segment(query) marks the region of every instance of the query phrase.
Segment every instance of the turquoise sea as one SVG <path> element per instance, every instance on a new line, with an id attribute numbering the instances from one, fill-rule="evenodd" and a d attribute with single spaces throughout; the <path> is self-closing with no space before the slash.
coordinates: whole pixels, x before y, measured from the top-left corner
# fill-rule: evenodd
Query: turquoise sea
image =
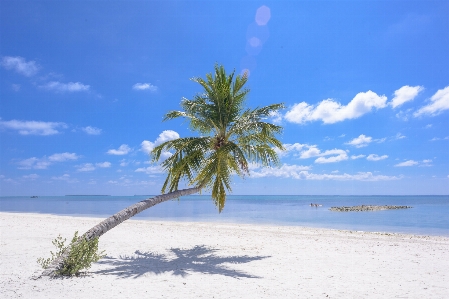
<path id="1" fill-rule="evenodd" d="M 405 233 L 424 235 L 432 235 L 449 236 L 449 196 L 261 196 L 257 195 L 247 196 L 232 195 L 228 196 L 225 208 L 222 213 L 218 212 L 209 196 L 189 196 L 157 205 L 137 215 L 132 219 L 147 220 L 160 220 L 222 222 L 286 225 L 366 231 Z M 107 217 L 132 204 L 151 196 L 41 196 L 37 198 L 23 197 L 0 197 L 0 211 L 4 212 L 37 213 L 45 213 L 59 215 L 84 216 Z M 332 212 L 328 209 L 333 206 L 352 206 L 363 205 L 405 205 L 414 207 L 410 209 L 369 212 Z M 315 203 L 323 205 L 317 208 L 311 207 L 309 203 Z"/>

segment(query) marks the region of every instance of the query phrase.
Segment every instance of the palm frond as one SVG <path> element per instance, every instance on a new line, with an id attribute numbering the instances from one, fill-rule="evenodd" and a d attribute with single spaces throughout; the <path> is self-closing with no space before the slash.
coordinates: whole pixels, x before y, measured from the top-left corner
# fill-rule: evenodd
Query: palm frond
<path id="1" fill-rule="evenodd" d="M 181 102 L 182 111 L 170 111 L 164 116 L 164 121 L 182 117 L 188 122 L 191 129 L 200 133 L 204 137 L 190 137 L 167 141 L 155 147 L 151 153 L 153 162 L 160 161 L 163 152 L 172 152 L 171 156 L 162 161 L 161 165 L 167 172 L 167 176 L 162 188 L 163 192 L 177 190 L 179 185 L 183 181 L 195 186 L 211 190 L 213 200 L 221 213 L 225 205 L 226 193 L 231 191 L 231 179 L 234 174 L 241 176 L 249 175 L 249 163 L 253 162 L 268 166 L 274 166 L 280 163 L 275 149 L 284 150 L 282 143 L 275 137 L 282 132 L 282 127 L 273 124 L 266 121 L 272 114 L 284 108 L 284 104 L 275 104 L 253 109 L 245 109 L 244 104 L 249 92 L 245 87 L 248 79 L 246 75 L 235 75 L 235 70 L 228 75 L 223 66 L 215 65 L 214 73 L 206 74 L 205 78 L 192 78 L 193 81 L 201 85 L 203 92 L 194 96 L 191 100 L 183 98 Z"/>

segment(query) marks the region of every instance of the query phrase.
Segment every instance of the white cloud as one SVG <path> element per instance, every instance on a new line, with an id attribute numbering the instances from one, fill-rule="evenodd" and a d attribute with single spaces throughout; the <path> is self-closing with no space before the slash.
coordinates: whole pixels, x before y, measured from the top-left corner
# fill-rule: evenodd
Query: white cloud
<path id="1" fill-rule="evenodd" d="M 177 132 L 170 130 L 165 130 L 159 135 L 157 139 L 153 142 L 146 140 L 144 140 L 141 144 L 141 150 L 149 155 L 154 148 L 154 147 L 167 141 L 176 139 L 180 138 L 179 134 Z M 172 155 L 170 152 L 163 152 L 161 156 L 164 160 Z"/>
<path id="2" fill-rule="evenodd" d="M 70 153 L 66 152 L 64 153 L 60 153 L 54 154 L 48 157 L 48 160 L 52 162 L 63 162 L 69 160 L 76 160 L 80 157 L 74 153 Z"/>
<path id="3" fill-rule="evenodd" d="M 156 92 L 158 89 L 158 87 L 153 85 L 150 83 L 137 83 L 131 87 L 135 90 L 148 90 L 152 92 Z"/>
<path id="4" fill-rule="evenodd" d="M 299 103 L 294 105 L 291 110 L 285 114 L 285 119 L 294 123 L 303 124 L 307 122 L 320 120 L 326 124 L 330 124 L 346 120 L 347 119 L 355 119 L 369 112 L 374 108 L 380 109 L 386 107 L 387 96 L 379 96 L 375 93 L 371 91 L 359 93 L 345 106 L 332 99 L 327 99 L 322 101 L 316 105 L 310 105 L 304 102 Z"/>
<path id="5" fill-rule="evenodd" d="M 100 163 L 96 163 L 95 165 L 100 168 L 107 168 L 111 167 L 111 163 L 109 162 L 104 162 Z"/>
<path id="6" fill-rule="evenodd" d="M 311 145 L 313 146 L 309 146 L 308 149 L 301 152 L 300 157 L 301 159 L 305 159 L 318 156 L 321 154 L 320 148 L 319 150 L 316 145 Z"/>
<path id="7" fill-rule="evenodd" d="M 93 171 L 97 168 L 91 163 L 86 163 L 84 164 L 76 166 L 78 167 L 78 171 L 81 172 L 86 172 Z"/>
<path id="8" fill-rule="evenodd" d="M 59 134 L 58 128 L 67 128 L 67 125 L 65 123 L 57 122 L 51 122 L 29 121 L 11 120 L 9 121 L 0 121 L 0 126 L 10 129 L 16 130 L 22 135 L 44 135 L 42 136 L 50 135 Z"/>
<path id="9" fill-rule="evenodd" d="M 284 151 L 277 149 L 279 148 L 274 148 L 274 150 L 280 157 L 285 156 L 292 152 L 299 152 L 305 148 L 310 146 L 306 144 L 295 143 L 293 144 L 283 144 L 283 146 L 285 149 Z"/>
<path id="10" fill-rule="evenodd" d="M 370 154 L 369 156 L 368 154 L 367 160 L 370 161 L 378 161 L 383 160 L 388 158 L 388 155 L 385 155 L 379 156 L 376 154 Z"/>
<path id="11" fill-rule="evenodd" d="M 20 91 L 21 85 L 19 84 L 12 84 L 11 86 L 13 90 L 17 92 Z"/>
<path id="12" fill-rule="evenodd" d="M 274 124 L 278 124 L 282 123 L 282 114 L 280 112 L 276 111 L 277 112 L 271 112 L 269 117 Z"/>
<path id="13" fill-rule="evenodd" d="M 286 150 L 284 152 L 274 149 L 281 157 L 289 154 L 293 152 L 299 152 L 299 154 L 294 154 L 295 156 L 299 156 L 300 159 L 306 159 L 314 157 L 320 157 L 315 160 L 315 163 L 333 163 L 342 161 L 348 159 L 347 152 L 343 150 L 339 149 L 326 150 L 325 152 L 321 152 L 321 150 L 315 145 L 302 144 L 298 143 L 292 144 L 285 144 L 283 145 Z M 330 156 L 332 157 L 325 157 Z"/>
<path id="14" fill-rule="evenodd" d="M 430 140 L 431 141 L 447 140 L 449 140 L 449 136 L 445 136 L 447 137 L 441 138 L 435 137 Z"/>
<path id="15" fill-rule="evenodd" d="M 41 158 L 32 157 L 18 162 L 19 166 L 18 168 L 21 169 L 46 169 L 51 165 L 56 162 L 64 162 L 70 160 L 76 160 L 80 157 L 74 153 L 70 153 L 67 152 L 63 153 L 57 153 L 52 155 L 48 157 L 45 156 Z"/>
<path id="16" fill-rule="evenodd" d="M 19 164 L 19 169 L 47 169 L 47 167 L 51 165 L 51 162 L 47 161 L 44 159 L 39 159 L 35 157 L 33 157 L 21 161 L 17 164 Z"/>
<path id="17" fill-rule="evenodd" d="M 123 167 L 124 167 L 126 166 L 130 163 L 128 162 L 124 159 L 123 158 L 120 162 L 120 166 Z"/>
<path id="18" fill-rule="evenodd" d="M 70 180 L 70 175 L 68 174 L 64 174 L 58 177 L 54 176 L 50 178 L 53 180 L 62 181 L 66 181 Z"/>
<path id="19" fill-rule="evenodd" d="M 394 108 L 395 108 L 409 101 L 412 101 L 418 94 L 420 92 L 425 89 L 421 86 L 416 86 L 412 87 L 407 85 L 402 87 L 394 92 L 395 96 L 389 104 Z"/>
<path id="20" fill-rule="evenodd" d="M 137 172 L 145 172 L 147 174 L 158 174 L 165 173 L 165 172 L 162 167 L 158 166 L 148 166 L 150 167 L 139 168 L 134 171 Z"/>
<path id="21" fill-rule="evenodd" d="M 412 109 L 410 108 L 405 111 L 399 111 L 396 115 L 397 118 L 402 120 L 404 121 L 408 121 L 411 116 L 411 113 Z"/>
<path id="22" fill-rule="evenodd" d="M 351 158 L 353 160 L 363 158 L 367 155 L 360 154 L 362 155 L 352 155 Z"/>
<path id="23" fill-rule="evenodd" d="M 79 82 L 75 82 L 63 83 L 56 81 L 51 81 L 44 85 L 40 86 L 42 88 L 53 91 L 60 92 L 72 92 L 89 91 L 90 87 L 89 85 L 86 85 Z"/>
<path id="24" fill-rule="evenodd" d="M 124 155 L 128 154 L 131 150 L 131 149 L 128 145 L 124 144 L 123 144 L 117 149 L 112 149 L 107 151 L 107 154 L 116 155 Z"/>
<path id="25" fill-rule="evenodd" d="M 167 141 L 176 139 L 180 138 L 179 134 L 177 132 L 170 130 L 164 130 L 158 137 L 155 141 L 155 145 L 158 145 Z"/>
<path id="26" fill-rule="evenodd" d="M 432 160 L 430 159 L 426 159 L 422 161 L 419 166 L 422 167 L 429 167 L 434 166 L 430 163 L 432 163 Z"/>
<path id="27" fill-rule="evenodd" d="M 407 160 L 409 161 L 402 162 L 395 165 L 393 166 L 398 167 L 402 167 L 413 166 L 418 164 L 418 162 L 413 160 Z"/>
<path id="28" fill-rule="evenodd" d="M 348 159 L 348 156 L 346 152 L 342 150 L 333 149 L 335 150 L 330 150 L 323 152 L 325 153 L 319 154 L 322 156 L 315 160 L 315 163 L 323 164 L 324 163 L 334 163 L 346 160 Z M 335 155 L 337 156 L 326 157 L 324 157 L 329 155 Z"/>
<path id="29" fill-rule="evenodd" d="M 262 167 L 259 165 L 252 165 L 250 174 L 252 178 L 269 177 L 287 177 L 285 178 L 292 177 L 300 180 L 301 173 L 304 171 L 310 170 L 310 166 L 292 165 L 284 164 L 278 168 L 266 167 Z"/>
<path id="30" fill-rule="evenodd" d="M 2 58 L 1 64 L 5 69 L 12 70 L 20 74 L 30 77 L 34 75 L 38 72 L 39 68 L 39 67 L 35 61 L 28 61 L 28 62 L 23 58 L 18 56 L 16 57 L 6 56 Z"/>
<path id="31" fill-rule="evenodd" d="M 351 145 L 356 147 L 359 148 L 367 146 L 367 145 L 373 141 L 372 138 L 373 137 L 366 136 L 363 134 L 360 135 L 360 136 L 344 144 L 346 144 Z"/>
<path id="32" fill-rule="evenodd" d="M 102 131 L 103 130 L 95 127 L 89 126 L 86 127 L 82 128 L 82 130 L 86 133 L 90 135 L 100 135 Z"/>
<path id="33" fill-rule="evenodd" d="M 448 86 L 443 89 L 438 90 L 430 99 L 431 103 L 427 105 L 422 107 L 412 115 L 416 117 L 422 116 L 423 115 L 427 115 L 434 116 L 439 114 L 445 110 L 449 110 L 449 86 Z"/>
<path id="34" fill-rule="evenodd" d="M 342 161 L 348 159 L 347 152 L 343 150 L 339 149 L 327 150 L 325 152 L 321 152 L 314 144 L 313 146 L 311 146 L 306 150 L 302 152 L 301 151 L 300 157 L 301 159 L 305 159 L 313 157 L 319 157 L 313 162 L 321 164 L 326 163 L 333 163 Z M 325 157 L 327 156 L 332 156 L 330 157 Z"/>
<path id="35" fill-rule="evenodd" d="M 424 127 L 427 129 L 431 128 L 433 125 L 434 124 L 428 124 Z"/>
<path id="36" fill-rule="evenodd" d="M 38 176 L 40 175 L 35 174 L 32 174 L 28 175 L 23 175 L 24 180 L 25 179 L 29 179 L 34 180 L 40 177 Z"/>
<path id="37" fill-rule="evenodd" d="M 397 133 L 395 137 L 396 140 L 398 140 L 406 138 L 407 137 L 401 134 L 402 133 Z"/>
<path id="38" fill-rule="evenodd" d="M 308 171 L 310 167 L 304 166 L 283 164 L 280 168 L 265 168 L 256 169 L 251 171 L 251 178 L 272 177 L 277 177 L 290 178 L 304 180 L 340 180 L 377 181 L 399 180 L 402 177 L 379 175 L 374 175 L 370 172 L 360 172 L 356 174 L 352 175 L 344 173 L 345 174 L 338 174 L 337 175 L 338 171 L 334 171 L 330 174 L 315 174 Z"/>

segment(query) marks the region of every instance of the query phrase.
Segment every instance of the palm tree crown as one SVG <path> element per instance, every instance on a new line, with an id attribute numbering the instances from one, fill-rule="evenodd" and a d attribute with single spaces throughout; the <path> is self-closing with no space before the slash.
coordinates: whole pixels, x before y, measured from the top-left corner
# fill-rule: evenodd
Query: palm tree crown
<path id="1" fill-rule="evenodd" d="M 244 86 L 247 81 L 247 74 L 234 76 L 235 71 L 227 75 L 223 66 L 215 65 L 215 75 L 207 74 L 206 79 L 196 78 L 191 79 L 200 84 L 205 91 L 201 94 L 196 94 L 192 100 L 183 98 L 181 105 L 184 111 L 171 111 L 166 114 L 164 120 L 168 120 L 181 117 L 186 119 L 193 130 L 199 132 L 201 136 L 181 138 L 165 142 L 154 148 L 151 154 L 153 162 L 158 161 L 164 151 L 170 151 L 174 153 L 161 164 L 168 174 L 162 188 L 162 193 L 177 191 L 180 181 L 185 180 L 191 185 L 201 188 L 206 188 L 212 190 L 212 198 L 221 213 L 224 207 L 226 196 L 226 189 L 231 191 L 231 175 L 236 174 L 242 177 L 249 174 L 249 163 L 259 163 L 265 166 L 278 165 L 279 161 L 275 148 L 283 150 L 282 143 L 274 136 L 282 132 L 282 127 L 263 121 L 280 109 L 284 108 L 284 104 L 275 104 L 251 110 L 244 107 L 244 103 L 249 92 Z"/>

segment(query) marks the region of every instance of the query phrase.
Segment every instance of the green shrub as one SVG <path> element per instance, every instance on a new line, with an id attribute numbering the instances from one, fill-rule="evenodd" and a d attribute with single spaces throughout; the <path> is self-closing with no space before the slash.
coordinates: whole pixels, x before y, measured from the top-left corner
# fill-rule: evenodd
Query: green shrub
<path id="1" fill-rule="evenodd" d="M 64 242 L 67 240 L 59 236 L 54 240 L 52 241 L 53 245 L 57 248 L 56 252 L 51 251 L 51 258 L 43 259 L 45 258 L 40 258 L 36 261 L 45 269 L 56 259 L 64 253 L 68 248 L 70 251 L 68 256 L 65 260 L 63 264 L 57 271 L 58 274 L 67 276 L 78 275 L 81 270 L 90 268 L 92 264 L 105 256 L 104 251 L 98 253 L 98 237 L 88 241 L 84 238 L 78 236 L 78 231 L 76 231 L 69 246 L 65 246 Z"/>

